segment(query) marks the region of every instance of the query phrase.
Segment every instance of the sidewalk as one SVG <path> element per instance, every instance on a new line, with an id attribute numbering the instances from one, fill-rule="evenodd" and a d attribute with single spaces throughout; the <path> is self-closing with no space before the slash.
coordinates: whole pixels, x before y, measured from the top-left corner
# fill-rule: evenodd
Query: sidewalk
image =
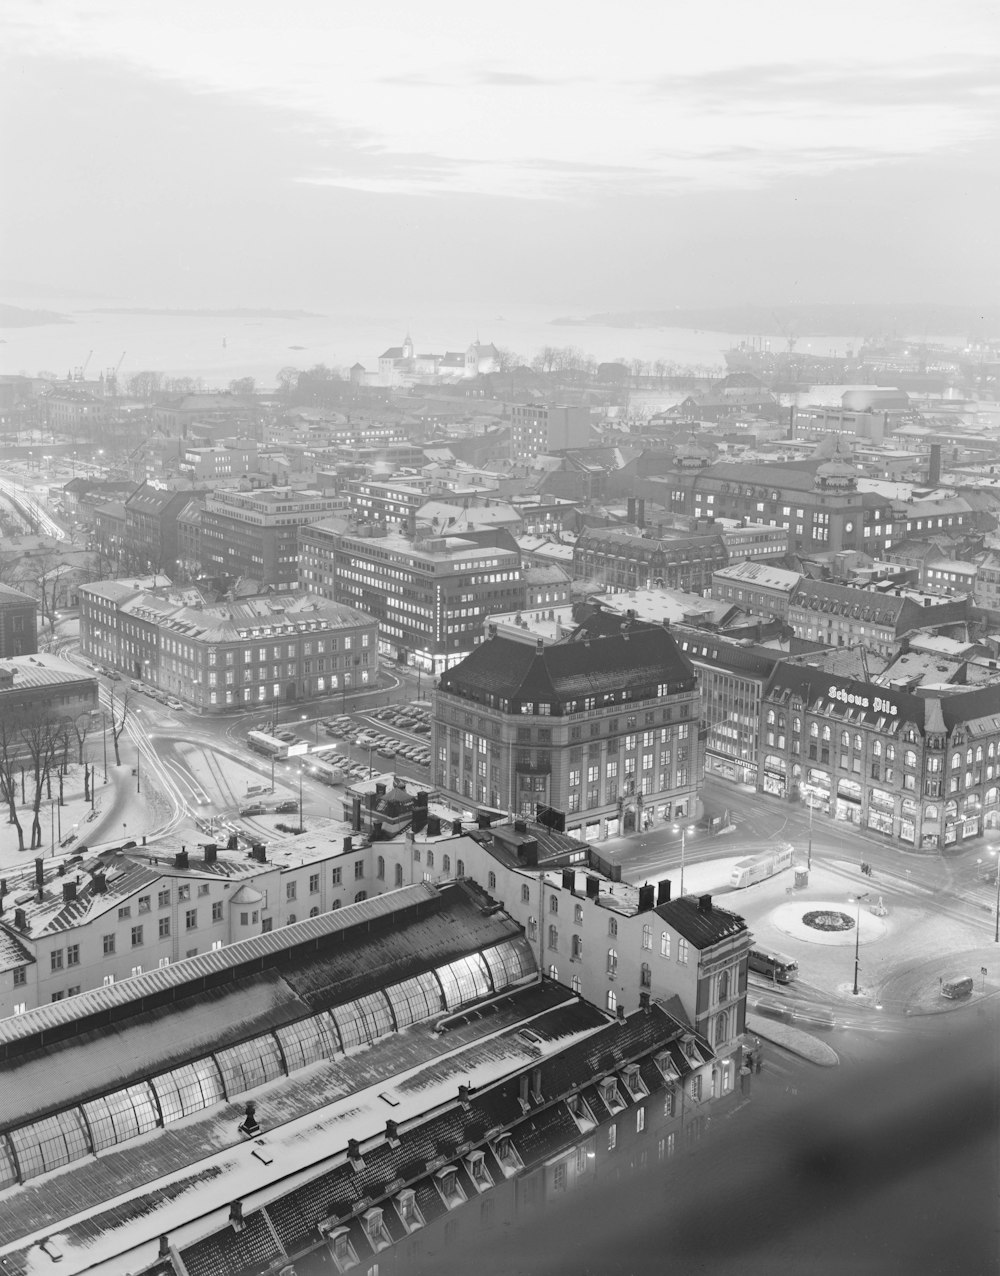
<path id="1" fill-rule="evenodd" d="M 835 1066 L 839 1064 L 839 1057 L 831 1047 L 805 1031 L 770 1019 L 748 1013 L 746 1017 L 746 1031 L 820 1066 Z"/>

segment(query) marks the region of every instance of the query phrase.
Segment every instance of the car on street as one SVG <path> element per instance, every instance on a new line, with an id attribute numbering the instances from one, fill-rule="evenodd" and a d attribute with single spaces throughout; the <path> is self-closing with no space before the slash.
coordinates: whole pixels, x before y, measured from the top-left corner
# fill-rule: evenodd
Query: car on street
<path id="1" fill-rule="evenodd" d="M 167 697 L 165 702 L 168 707 L 175 710 L 183 710 L 184 704 L 174 697 Z"/>
<path id="2" fill-rule="evenodd" d="M 266 813 L 267 809 L 263 804 L 252 804 L 240 809 L 240 813 L 241 817 L 252 817 L 261 815 Z"/>
<path id="3" fill-rule="evenodd" d="M 284 800 L 278 803 L 275 808 L 276 813 L 281 814 L 296 813 L 298 810 L 298 802 L 292 798 L 288 800 Z"/>

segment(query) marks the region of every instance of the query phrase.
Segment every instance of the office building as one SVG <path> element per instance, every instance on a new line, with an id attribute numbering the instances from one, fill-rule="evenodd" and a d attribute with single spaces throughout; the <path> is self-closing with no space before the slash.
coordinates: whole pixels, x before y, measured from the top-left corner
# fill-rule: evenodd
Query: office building
<path id="1" fill-rule="evenodd" d="M 293 489 L 289 487 L 269 487 L 252 491 L 218 490 L 207 499 L 200 523 L 201 563 L 208 573 L 226 577 L 245 577 L 282 590 L 295 590 L 298 585 L 298 529 L 337 508 L 337 499 L 315 491 Z"/>
<path id="2" fill-rule="evenodd" d="M 552 405 L 541 402 L 524 404 L 511 404 L 509 408 L 510 418 L 510 458 L 516 462 L 526 462 L 541 454 L 565 449 L 586 447 L 593 441 L 590 409 L 584 406 Z"/>

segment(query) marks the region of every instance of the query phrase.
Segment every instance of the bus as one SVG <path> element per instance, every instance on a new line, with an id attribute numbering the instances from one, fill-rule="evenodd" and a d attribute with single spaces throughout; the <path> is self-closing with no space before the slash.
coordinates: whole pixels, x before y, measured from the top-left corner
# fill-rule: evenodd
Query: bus
<path id="1" fill-rule="evenodd" d="M 313 775 L 324 784 L 331 785 L 344 784 L 346 777 L 342 768 L 322 759 L 314 757 L 308 764 L 309 773 Z"/>
<path id="2" fill-rule="evenodd" d="M 307 741 L 297 740 L 286 742 L 261 731 L 251 730 L 247 735 L 247 742 L 250 749 L 267 757 L 282 760 L 290 757 L 308 753 L 309 746 Z"/>
<path id="3" fill-rule="evenodd" d="M 795 960 L 779 952 L 761 949 L 752 949 L 749 954 L 748 964 L 749 970 L 763 975 L 774 983 L 787 984 L 798 978 L 798 966 Z"/>
<path id="4" fill-rule="evenodd" d="M 775 848 L 743 859 L 735 864 L 731 874 L 730 885 L 735 888 L 742 888 L 766 879 L 792 866 L 793 850 L 791 846 Z"/>

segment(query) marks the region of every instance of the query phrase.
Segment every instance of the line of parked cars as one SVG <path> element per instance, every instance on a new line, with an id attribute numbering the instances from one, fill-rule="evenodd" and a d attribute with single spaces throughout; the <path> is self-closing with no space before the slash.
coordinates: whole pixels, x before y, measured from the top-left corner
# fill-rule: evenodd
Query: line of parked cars
<path id="1" fill-rule="evenodd" d="M 311 756 L 332 767 L 337 769 L 353 780 L 367 779 L 369 773 L 368 767 L 337 751 L 335 746 L 327 746 L 313 751 Z M 319 779 L 324 780 L 324 775 L 320 772 Z"/>
<path id="2" fill-rule="evenodd" d="M 431 730 L 430 715 L 429 710 L 422 706 L 412 705 L 388 705 L 374 710 L 368 715 L 400 730 L 419 735 L 429 735 Z"/>
<path id="3" fill-rule="evenodd" d="M 129 683 L 130 690 L 144 694 L 156 701 L 174 710 L 183 710 L 185 706 L 177 699 L 157 689 L 134 680 Z"/>

